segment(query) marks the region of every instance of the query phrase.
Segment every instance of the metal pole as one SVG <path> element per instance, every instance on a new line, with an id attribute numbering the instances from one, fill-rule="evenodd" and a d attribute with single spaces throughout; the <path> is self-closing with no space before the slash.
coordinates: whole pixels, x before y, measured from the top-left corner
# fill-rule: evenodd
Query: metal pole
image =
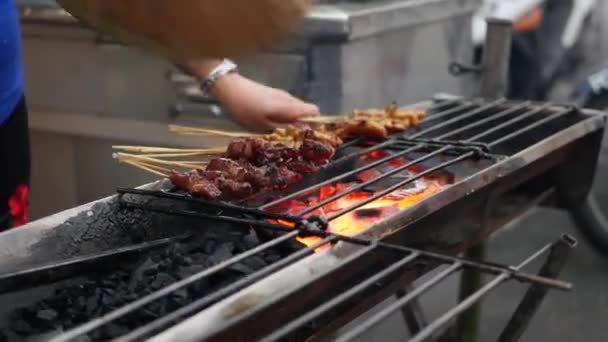
<path id="1" fill-rule="evenodd" d="M 511 53 L 512 39 L 512 22 L 500 19 L 490 18 L 487 21 L 487 31 L 483 54 L 481 82 L 481 97 L 490 99 L 502 97 L 507 94 L 508 86 L 508 77 Z"/>
<path id="2" fill-rule="evenodd" d="M 509 70 L 511 53 L 513 26 L 511 21 L 493 18 L 488 18 L 486 39 L 484 48 L 481 75 L 480 96 L 487 99 L 493 99 L 505 97 L 508 90 Z M 460 316 L 457 322 L 457 328 L 458 342 L 476 342 L 478 338 L 481 308 L 479 303 L 470 308 L 467 312 Z M 465 269 L 461 276 L 459 295 L 459 301 L 464 300 L 481 287 L 482 279 L 480 273 Z M 481 261 L 485 256 L 485 245 L 483 242 L 464 253 L 465 257 Z"/>

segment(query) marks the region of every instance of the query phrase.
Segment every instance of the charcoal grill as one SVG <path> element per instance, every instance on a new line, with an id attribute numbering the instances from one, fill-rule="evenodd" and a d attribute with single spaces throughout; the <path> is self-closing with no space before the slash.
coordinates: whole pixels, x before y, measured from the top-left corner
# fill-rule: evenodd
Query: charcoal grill
<path id="1" fill-rule="evenodd" d="M 133 243 L 132 228 L 114 224 L 116 213 L 145 220 L 146 240 L 197 230 L 222 230 L 229 226 L 270 231 L 274 237 L 253 249 L 128 304 L 56 337 L 54 341 L 70 341 L 99 330 L 144 308 L 150 303 L 162 300 L 179 289 L 204 280 L 211 275 L 267 249 L 291 242 L 297 237 L 319 236 L 318 242 L 292 252 L 264 268 L 161 317 L 145 323 L 118 339 L 122 341 L 171 341 L 281 339 L 326 338 L 350 320 L 390 296 L 398 294 L 400 299 L 346 335 L 338 336 L 338 340 L 350 340 L 394 311 L 403 310 L 415 342 L 436 337 L 454 318 L 476 303 L 486 294 L 509 280 L 528 282 L 531 287 L 501 337 L 501 341 L 514 341 L 520 336 L 548 288 L 568 290 L 572 285 L 555 279 L 575 242 L 568 235 L 542 249 L 515 268 L 454 257 L 488 237 L 491 233 L 538 204 L 550 204 L 567 209 L 585 198 L 591 186 L 605 122 L 603 113 L 571 106 L 525 101 L 467 99 L 441 96 L 416 106 L 427 109 L 428 117 L 417 129 L 381 142 L 354 140 L 346 144 L 336 159 L 313 179 L 294 186 L 277 198 L 233 204 L 209 202 L 172 192 L 166 181 L 134 189 L 120 189 L 118 195 L 101 201 L 112 206 L 110 211 L 99 214 L 95 206 L 88 205 L 69 212 L 76 217 L 66 221 L 68 214 L 59 214 L 2 235 L 2 241 L 8 247 L 0 259 L 0 289 L 4 283 L 15 289 L 15 270 L 35 266 L 47 277 L 36 277 L 28 273 L 27 279 L 54 281 L 67 276 L 66 272 L 52 273 L 54 264 L 73 255 L 87 261 L 88 267 L 95 258 L 82 256 L 100 252 L 106 261 L 108 238 L 114 244 L 127 246 Z M 407 208 L 385 217 L 352 236 L 343 236 L 327 231 L 328 224 L 337 218 L 428 176 L 442 173 L 454 175 L 452 184 Z M 449 276 L 463 270 L 495 275 L 492 280 L 433 322 L 425 322 L 415 311 L 417 297 Z M 407 161 L 313 205 L 298 213 L 271 213 L 267 209 L 316 191 L 322 186 L 349 179 L 356 174 L 385 165 L 400 157 L 407 157 Z M 371 187 L 374 194 L 326 216 L 315 214 L 314 210 L 338 198 Z M 549 257 L 539 276 L 524 273 L 519 269 L 549 250 Z M 440 272 L 411 290 L 405 286 L 435 268 Z M 99 229 L 112 237 L 81 239 L 84 227 L 89 230 Z M 362 165 L 355 162 L 380 149 L 389 153 Z M 406 177 L 389 177 L 416 166 L 422 170 Z M 185 218 L 189 221 L 187 229 L 178 229 Z M 56 260 L 50 265 L 39 267 L 44 260 Z M 68 239 L 72 234 L 80 238 L 76 244 Z M 74 270 L 79 261 L 67 262 Z"/>

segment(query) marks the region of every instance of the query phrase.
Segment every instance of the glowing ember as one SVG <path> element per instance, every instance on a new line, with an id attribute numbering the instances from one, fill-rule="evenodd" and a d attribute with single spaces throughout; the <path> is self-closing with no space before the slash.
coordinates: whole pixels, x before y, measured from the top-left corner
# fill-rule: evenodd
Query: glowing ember
<path id="1" fill-rule="evenodd" d="M 327 230 L 329 232 L 335 233 L 348 236 L 352 236 L 370 226 L 379 220 L 396 214 L 400 211 L 405 209 L 441 190 L 442 186 L 436 183 L 428 183 L 426 188 L 421 192 L 407 196 L 394 196 L 402 199 L 392 199 L 392 194 L 371 202 L 357 209 L 347 213 L 331 221 Z M 372 195 L 368 193 L 359 192 L 354 194 L 350 194 L 332 203 L 332 207 L 337 209 L 325 213 L 330 215 L 340 209 L 347 208 L 361 202 Z M 318 237 L 304 237 L 297 240 L 309 246 L 319 242 L 322 239 Z"/>
<path id="2" fill-rule="evenodd" d="M 333 233 L 348 236 L 354 235 L 369 227 L 378 221 L 397 214 L 401 211 L 438 192 L 445 186 L 450 183 L 446 177 L 429 175 L 412 183 L 405 187 L 348 212 L 330 221 L 327 231 Z M 353 185 L 348 183 L 339 183 L 320 187 L 317 193 L 300 200 L 289 200 L 268 210 L 278 213 L 298 215 L 320 202 L 349 191 Z M 375 194 L 369 191 L 353 191 L 305 215 L 305 217 L 313 216 L 328 217 L 345 209 L 358 205 Z M 384 173 L 378 169 L 370 169 L 357 174 L 355 178 L 360 182 L 365 182 L 379 177 Z M 371 161 L 387 157 L 389 153 L 378 149 L 362 157 L 362 161 Z M 316 236 L 309 237 L 298 237 L 297 241 L 308 246 L 312 246 L 322 241 L 322 237 Z M 416 165 L 399 174 L 406 177 L 423 172 L 424 167 Z M 405 165 L 408 161 L 403 158 L 396 158 L 384 165 L 395 168 Z M 293 223 L 287 222 L 270 220 L 293 228 Z M 316 252 L 326 249 L 331 245 L 327 244 L 315 249 Z"/>

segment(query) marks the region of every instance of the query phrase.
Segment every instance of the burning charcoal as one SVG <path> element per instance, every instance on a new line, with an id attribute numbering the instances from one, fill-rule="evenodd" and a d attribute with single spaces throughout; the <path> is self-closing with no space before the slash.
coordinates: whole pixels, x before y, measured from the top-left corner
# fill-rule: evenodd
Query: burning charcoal
<path id="1" fill-rule="evenodd" d="M 241 273 L 245 275 L 248 275 L 255 272 L 255 270 L 249 266 L 243 263 L 237 263 L 231 266 L 230 265 L 230 269 Z"/>
<path id="2" fill-rule="evenodd" d="M 191 265 L 193 266 L 180 267 L 176 274 L 177 275 L 179 279 L 184 279 L 193 275 L 201 272 L 205 270 L 205 267 L 201 265 Z"/>
<path id="3" fill-rule="evenodd" d="M 247 247 L 247 249 L 252 249 L 256 247 L 260 244 L 260 242 L 257 235 L 254 230 L 251 230 L 250 233 L 243 238 L 243 241 Z"/>
<path id="4" fill-rule="evenodd" d="M 17 320 L 13 322 L 12 321 L 11 328 L 15 333 L 22 335 L 29 335 L 33 333 L 33 330 L 30 324 L 23 320 Z"/>
<path id="5" fill-rule="evenodd" d="M 264 256 L 265 261 L 269 264 L 276 262 L 281 259 L 281 256 L 279 254 L 271 252 L 265 255 Z"/>
<path id="6" fill-rule="evenodd" d="M 96 297 L 96 296 L 92 296 L 88 298 L 86 306 L 86 313 L 89 317 L 90 316 L 94 313 L 98 306 L 99 302 L 99 298 Z"/>
<path id="7" fill-rule="evenodd" d="M 112 323 L 106 326 L 105 329 L 106 334 L 112 337 L 117 337 L 125 335 L 130 332 L 130 329 L 129 329 L 124 326 Z"/>
<path id="8" fill-rule="evenodd" d="M 171 276 L 165 273 L 159 273 L 155 279 L 150 285 L 151 288 L 155 290 L 165 287 L 176 281 L 171 277 Z"/>
<path id="9" fill-rule="evenodd" d="M 258 270 L 263 268 L 267 266 L 266 262 L 260 257 L 258 256 L 254 256 L 250 258 L 248 258 L 241 263 L 243 263 L 247 265 L 251 268 L 255 270 Z"/>
<path id="10" fill-rule="evenodd" d="M 204 252 L 208 255 L 210 255 L 214 253 L 216 246 L 217 242 L 213 239 L 207 239 L 204 244 L 203 247 Z"/>
<path id="11" fill-rule="evenodd" d="M 195 253 L 190 256 L 192 260 L 192 264 L 197 265 L 203 265 L 207 258 L 207 255 L 203 253 Z"/>
<path id="12" fill-rule="evenodd" d="M 55 310 L 51 309 L 46 309 L 38 312 L 36 316 L 40 320 L 49 322 L 54 320 L 57 318 L 58 314 Z"/>

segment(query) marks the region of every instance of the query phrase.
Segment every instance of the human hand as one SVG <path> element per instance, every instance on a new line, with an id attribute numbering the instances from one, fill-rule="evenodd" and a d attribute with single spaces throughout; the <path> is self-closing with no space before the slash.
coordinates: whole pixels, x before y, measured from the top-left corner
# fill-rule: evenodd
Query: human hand
<path id="1" fill-rule="evenodd" d="M 288 124 L 296 123 L 303 117 L 320 115 L 319 108 L 315 105 L 304 102 L 294 97 L 285 91 L 260 84 L 235 73 L 224 76 L 217 81 L 211 90 L 212 95 L 226 108 L 236 122 L 248 128 L 255 130 L 268 130 Z"/>

